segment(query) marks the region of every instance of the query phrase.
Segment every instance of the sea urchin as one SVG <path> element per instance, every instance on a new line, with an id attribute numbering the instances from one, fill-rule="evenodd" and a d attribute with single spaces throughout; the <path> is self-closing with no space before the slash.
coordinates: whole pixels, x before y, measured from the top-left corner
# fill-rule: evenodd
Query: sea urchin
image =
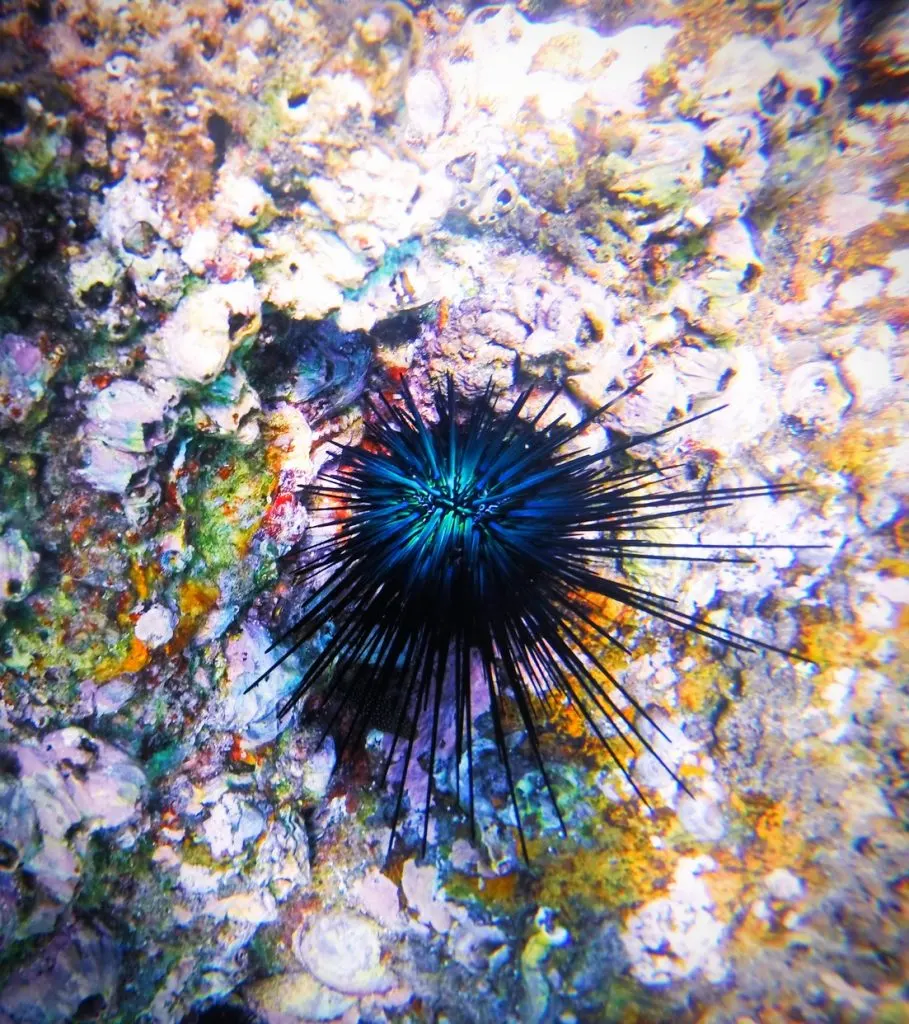
<path id="1" fill-rule="evenodd" d="M 568 443 L 633 387 L 573 427 L 548 417 L 555 395 L 532 418 L 524 415 L 533 389 L 525 390 L 508 410 L 499 411 L 493 386 L 471 400 L 457 396 L 451 377 L 434 395 L 436 420 L 424 418 L 405 383 L 402 408 L 382 397 L 371 409 L 363 446 L 342 448 L 337 469 L 309 491 L 328 499 L 335 535 L 309 548 L 310 560 L 298 573 L 319 580 L 300 617 L 278 642 L 291 641 L 278 664 L 331 623 L 333 631 L 280 711 L 283 716 L 324 680 L 331 728 L 338 732 L 338 759 L 362 738 L 379 713 L 392 723 L 393 739 L 382 774 L 383 782 L 400 742 L 404 748 L 389 850 L 399 821 L 407 778 L 420 728 L 430 732 L 422 837 L 425 850 L 443 708 L 454 709 L 456 764 L 466 758 L 467 806 L 474 825 L 474 715 L 471 679 L 486 691 L 494 732 L 525 858 L 527 854 L 510 757 L 510 727 L 524 732 L 564 832 L 565 828 L 538 741 L 544 713 L 555 699 L 572 705 L 643 800 L 620 753 L 635 740 L 660 759 L 640 729 L 642 721 L 661 731 L 646 710 L 608 669 L 596 648 L 608 644 L 626 650 L 615 630 L 597 620 L 594 601 L 606 598 L 731 648 L 792 653 L 681 611 L 673 599 L 633 583 L 621 569 L 628 560 L 727 560 L 747 544 L 709 546 L 663 540 L 665 523 L 755 496 L 779 496 L 799 489 L 791 484 L 679 489 L 667 486 L 664 470 L 626 460 L 624 452 L 703 417 L 707 412 L 593 452 L 572 450 Z"/>

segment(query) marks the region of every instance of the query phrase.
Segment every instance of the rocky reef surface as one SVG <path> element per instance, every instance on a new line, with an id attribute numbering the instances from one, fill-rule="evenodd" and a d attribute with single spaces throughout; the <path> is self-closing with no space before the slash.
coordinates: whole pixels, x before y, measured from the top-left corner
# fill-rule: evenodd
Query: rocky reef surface
<path id="1" fill-rule="evenodd" d="M 893 6 L 826 0 L 463 3 L 201 0 L 143 3 L 44 0 L 0 9 L 0 1024 L 225 1019 L 270 1021 L 902 1021 L 907 956 L 906 709 L 906 320 L 909 278 L 907 193 L 909 20 Z M 450 773 L 440 778 L 429 853 L 420 859 L 418 814 L 406 818 L 395 855 L 385 863 L 391 793 L 374 784 L 382 731 L 340 772 L 317 724 L 276 715 L 319 640 L 247 693 L 302 596 L 291 571 L 310 521 L 300 490 L 363 425 L 364 397 L 407 378 L 420 401 L 446 372 L 470 395 L 491 381 L 509 397 L 536 381 L 540 404 L 562 384 L 557 411 L 575 420 L 647 373 L 648 381 L 584 437 L 592 446 L 722 404 L 724 409 L 639 454 L 693 463 L 704 482 L 800 481 L 804 494 L 716 511 L 697 528 L 700 540 L 826 544 L 824 550 L 767 552 L 754 566 L 680 566 L 647 578 L 681 600 L 811 660 L 734 656 L 701 639 L 648 626 L 629 633 L 630 656 L 603 655 L 670 738 L 652 741 L 693 792 L 685 796 L 648 753 L 632 764 L 651 814 L 567 715 L 549 737 L 571 835 L 558 837 L 531 760 L 518 761 L 518 789 L 531 810 L 531 869 L 520 861 L 493 747 L 478 757 L 480 836 L 471 844 Z"/>

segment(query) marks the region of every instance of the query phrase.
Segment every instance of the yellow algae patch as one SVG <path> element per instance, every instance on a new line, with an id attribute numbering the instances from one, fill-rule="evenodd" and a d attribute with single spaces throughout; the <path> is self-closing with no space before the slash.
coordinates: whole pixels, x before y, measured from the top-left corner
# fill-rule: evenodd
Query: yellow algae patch
<path id="1" fill-rule="evenodd" d="M 149 573 L 136 558 L 130 558 L 129 576 L 134 588 L 137 597 L 139 601 L 144 601 L 148 598 L 150 590 L 149 585 Z"/>
<path id="2" fill-rule="evenodd" d="M 535 901 L 544 905 L 566 908 L 580 902 L 587 908 L 617 909 L 631 907 L 662 894 L 671 879 L 679 854 L 673 850 L 656 848 L 652 840 L 656 833 L 653 817 L 644 816 L 636 804 L 629 809 L 613 807 L 609 815 L 611 821 L 598 836 L 596 849 L 570 848 L 567 841 L 560 844 L 555 856 L 546 857 L 543 850 L 544 840 L 528 841 L 532 862 L 546 859 L 546 869 L 534 897 Z"/>
<path id="3" fill-rule="evenodd" d="M 308 422 L 301 412 L 292 406 L 284 405 L 269 414 L 264 426 L 263 433 L 268 443 L 265 453 L 265 463 L 275 478 L 283 471 L 294 471 L 309 479 L 315 472 L 311 457 L 313 441 L 313 432 Z"/>
<path id="4" fill-rule="evenodd" d="M 878 565 L 878 569 L 883 576 L 890 577 L 894 577 L 904 579 L 909 577 L 909 561 L 903 558 L 892 557 L 881 559 Z"/>
<path id="5" fill-rule="evenodd" d="M 827 669 L 853 666 L 867 660 L 875 663 L 879 660 L 878 653 L 883 639 L 878 631 L 865 629 L 855 622 L 842 621 L 830 608 L 816 606 L 803 608 L 800 634 L 799 653 L 816 664 L 822 673 Z"/>
<path id="6" fill-rule="evenodd" d="M 702 661 L 698 654 L 694 654 L 698 664 L 689 672 L 679 672 L 679 680 L 676 688 L 682 711 L 700 714 L 716 705 L 720 698 L 726 695 L 730 680 L 728 667 L 716 661 Z M 699 641 L 687 647 L 704 647 L 703 641 Z"/>
<path id="7" fill-rule="evenodd" d="M 208 613 L 217 602 L 220 595 L 219 587 L 200 581 L 189 580 L 181 586 L 178 596 L 178 604 L 181 615 L 193 618 L 197 618 Z"/>
<path id="8" fill-rule="evenodd" d="M 891 252 L 901 244 L 909 231 L 909 216 L 888 211 L 885 215 L 863 231 L 856 233 L 850 237 L 848 246 L 844 246 L 836 261 L 838 268 L 848 271 L 856 271 L 875 266 L 883 266 Z"/>

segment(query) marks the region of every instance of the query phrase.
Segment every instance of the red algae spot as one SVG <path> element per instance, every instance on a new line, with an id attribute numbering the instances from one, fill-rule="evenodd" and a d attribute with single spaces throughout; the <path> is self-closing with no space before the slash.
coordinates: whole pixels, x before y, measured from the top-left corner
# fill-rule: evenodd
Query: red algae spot
<path id="1" fill-rule="evenodd" d="M 256 767 L 258 763 L 256 756 L 244 747 L 242 737 L 235 733 L 233 737 L 231 750 L 229 755 L 231 763 L 236 766 L 252 769 Z"/>

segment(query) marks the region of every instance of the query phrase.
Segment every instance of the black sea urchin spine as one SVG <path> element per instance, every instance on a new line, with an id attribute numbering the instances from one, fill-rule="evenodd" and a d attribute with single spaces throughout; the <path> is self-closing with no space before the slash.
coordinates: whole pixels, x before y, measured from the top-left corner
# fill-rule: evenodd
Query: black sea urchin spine
<path id="1" fill-rule="evenodd" d="M 281 662 L 331 622 L 335 629 L 279 713 L 285 714 L 322 682 L 330 709 L 326 730 L 338 731 L 338 760 L 361 738 L 381 710 L 393 723 L 393 739 L 382 773 L 383 783 L 400 742 L 405 744 L 389 848 L 394 840 L 419 726 L 430 730 L 422 835 L 425 851 L 442 711 L 448 701 L 454 710 L 456 764 L 466 755 L 467 806 L 474 827 L 472 664 L 479 663 L 524 857 L 526 847 L 507 740 L 507 704 L 515 708 L 563 830 L 564 824 L 539 745 L 539 728 L 547 703 L 557 696 L 573 705 L 642 800 L 616 743 L 635 753 L 634 738 L 685 788 L 642 733 L 635 715 L 661 733 L 659 726 L 599 658 L 584 632 L 626 651 L 617 635 L 597 620 L 591 597 L 605 597 L 736 650 L 792 653 L 681 611 L 671 598 L 633 584 L 621 573 L 622 560 L 728 561 L 744 549 L 776 546 L 679 544 L 654 538 L 653 532 L 667 523 L 757 496 L 781 496 L 801 489 L 789 484 L 673 490 L 666 486 L 664 470 L 622 466 L 623 452 L 701 419 L 707 412 L 593 452 L 567 451 L 567 444 L 633 387 L 574 427 L 547 417 L 555 395 L 531 418 L 522 417 L 533 389 L 525 390 L 507 411 L 498 412 L 493 387 L 473 400 L 460 400 L 449 377 L 446 388 L 435 391 L 436 421 L 424 419 L 405 383 L 401 408 L 381 398 L 381 408 L 371 404 L 364 446 L 343 448 L 337 470 L 309 491 L 329 499 L 337 534 L 309 549 L 313 559 L 299 572 L 302 577 L 320 576 L 320 584 L 285 637 L 291 643 Z"/>

